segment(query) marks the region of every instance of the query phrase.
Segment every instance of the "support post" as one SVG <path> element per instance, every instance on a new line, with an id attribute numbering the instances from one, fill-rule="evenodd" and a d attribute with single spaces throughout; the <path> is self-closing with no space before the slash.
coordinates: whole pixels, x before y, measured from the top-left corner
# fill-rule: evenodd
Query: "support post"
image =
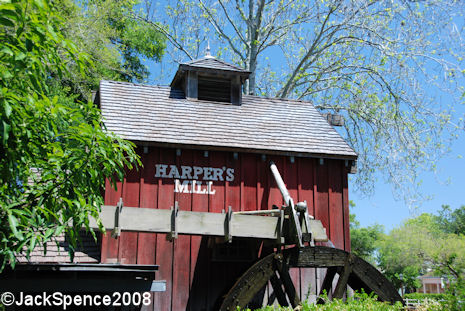
<path id="1" fill-rule="evenodd" d="M 285 218 L 283 209 L 280 209 L 279 212 L 278 220 L 277 225 L 277 243 L 280 249 L 282 244 L 286 243 L 285 242 L 283 235 L 283 231 L 284 219 Z"/>
<path id="2" fill-rule="evenodd" d="M 115 216 L 114 223 L 115 225 L 111 235 L 115 239 L 120 236 L 121 232 L 120 220 L 120 216 L 122 211 L 123 205 L 123 201 L 121 197 L 120 197 L 119 201 L 117 204 L 115 211 Z"/>
<path id="3" fill-rule="evenodd" d="M 328 297 L 329 297 L 334 277 L 337 271 L 337 267 L 328 267 L 326 273 L 325 277 L 322 284 L 319 294 L 319 297 L 317 301 L 317 304 L 324 304 L 325 302 L 321 297 L 324 293 L 325 292 Z"/>
<path id="4" fill-rule="evenodd" d="M 169 240 L 171 241 L 175 239 L 177 239 L 178 235 L 177 223 L 177 219 L 179 208 L 178 202 L 176 200 L 175 203 L 174 207 L 175 208 L 171 207 L 171 230 L 169 236 Z"/>
<path id="5" fill-rule="evenodd" d="M 232 224 L 232 218 L 233 214 L 231 206 L 228 206 L 228 210 L 226 214 L 225 215 L 225 241 L 228 241 L 226 242 L 231 243 L 232 241 L 232 227 L 231 222 Z"/>
<path id="6" fill-rule="evenodd" d="M 352 271 L 353 259 L 351 254 L 349 254 L 345 263 L 342 273 L 340 273 L 338 281 L 335 290 L 333 294 L 333 299 L 342 299 L 347 286 L 348 280 L 350 275 Z"/>
<path id="7" fill-rule="evenodd" d="M 280 279 L 274 274 L 273 274 L 270 279 L 270 282 L 274 291 L 274 293 L 277 299 L 280 306 L 288 306 L 288 303 L 284 292 L 282 288 L 282 283 Z"/>
<path id="8" fill-rule="evenodd" d="M 279 274 L 284 286 L 285 292 L 286 292 L 292 307 L 292 308 L 296 308 L 301 302 L 298 294 L 294 286 L 292 279 L 289 274 L 289 266 L 282 260 L 277 259 L 276 262 Z"/>

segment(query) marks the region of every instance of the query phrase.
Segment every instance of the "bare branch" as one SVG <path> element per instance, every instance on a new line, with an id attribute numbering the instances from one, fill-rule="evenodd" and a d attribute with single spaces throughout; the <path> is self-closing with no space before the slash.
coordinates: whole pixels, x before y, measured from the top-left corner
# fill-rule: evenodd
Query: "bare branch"
<path id="1" fill-rule="evenodd" d="M 286 97 L 289 93 L 291 85 L 293 82 L 298 73 L 313 53 L 316 47 L 324 32 L 327 23 L 331 15 L 336 9 L 336 7 L 332 7 L 334 8 L 331 8 L 326 16 L 324 21 L 321 26 L 317 36 L 309 50 L 304 56 L 299 63 L 294 69 L 281 91 L 278 92 L 279 96 L 282 98 Z"/>
<path id="2" fill-rule="evenodd" d="M 225 15 L 227 19 L 233 28 L 234 28 L 235 32 L 242 42 L 246 45 L 248 45 L 248 43 L 242 35 L 238 28 L 229 15 L 229 14 L 226 8 L 221 0 L 218 1 L 223 9 Z"/>
<path id="3" fill-rule="evenodd" d="M 140 20 L 152 26 L 159 31 L 165 35 L 170 42 L 172 44 L 179 50 L 183 52 L 190 60 L 194 59 L 188 51 L 184 48 L 182 44 L 178 42 L 174 36 L 173 36 L 160 25 L 157 23 L 143 18 L 137 15 L 133 14 L 132 17 L 136 19 Z"/>
<path id="4" fill-rule="evenodd" d="M 230 36 L 227 35 L 223 30 L 219 24 L 218 24 L 210 10 L 206 7 L 202 0 L 199 0 L 200 5 L 201 3 L 201 8 L 206 12 L 209 17 L 208 20 L 215 29 L 216 32 L 222 37 L 226 39 L 229 44 L 229 45 L 234 52 L 242 59 L 240 60 L 245 60 L 245 58 L 236 46 Z"/>

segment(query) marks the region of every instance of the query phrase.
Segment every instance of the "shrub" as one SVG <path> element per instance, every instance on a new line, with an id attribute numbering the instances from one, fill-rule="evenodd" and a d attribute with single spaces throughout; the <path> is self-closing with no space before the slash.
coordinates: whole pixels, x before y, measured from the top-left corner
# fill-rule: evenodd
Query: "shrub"
<path id="1" fill-rule="evenodd" d="M 410 293 L 404 295 L 404 299 L 406 298 L 411 299 L 415 299 L 422 300 L 426 299 L 437 300 L 446 300 L 447 298 L 447 294 L 443 293 L 439 294 L 435 293 L 425 293 L 427 294 L 421 293 Z"/>
<path id="2" fill-rule="evenodd" d="M 376 296 L 371 294 L 361 293 L 356 293 L 353 297 L 349 297 L 346 302 L 338 299 L 331 301 L 325 296 L 321 297 L 327 302 L 324 304 L 318 305 L 305 301 L 299 310 L 304 311 L 334 311 L 338 310 L 351 311 L 363 311 L 367 310 L 374 311 L 397 311 L 404 310 L 402 304 L 398 303 L 391 305 L 385 302 L 378 301 Z M 268 306 L 257 310 L 263 311 L 294 310 L 290 307 L 280 307 Z"/>

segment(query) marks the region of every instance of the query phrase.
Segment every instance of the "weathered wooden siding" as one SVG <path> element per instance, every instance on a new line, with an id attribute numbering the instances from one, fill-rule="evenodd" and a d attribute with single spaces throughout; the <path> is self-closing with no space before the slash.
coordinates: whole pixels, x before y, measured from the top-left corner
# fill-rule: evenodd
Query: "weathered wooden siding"
<path id="1" fill-rule="evenodd" d="M 127 173 L 124 183 L 119 183 L 116 191 L 107 182 L 105 194 L 105 205 L 115 205 L 121 196 L 125 205 L 146 208 L 169 209 L 177 200 L 181 210 L 219 212 L 231 205 L 233 211 L 247 210 L 268 209 L 274 204 L 282 205 L 282 197 L 274 181 L 268 166 L 269 160 L 274 160 L 294 200 L 307 201 L 310 214 L 321 220 L 333 244 L 338 248 L 349 250 L 350 246 L 348 210 L 347 177 L 348 169 L 345 165 L 345 161 L 324 159 L 322 165 L 319 159 L 296 157 L 293 164 L 287 156 L 267 156 L 264 160 L 261 154 L 239 153 L 235 159 L 233 152 L 211 151 L 205 156 L 204 151 L 183 149 L 179 157 L 174 148 L 149 147 L 145 154 L 142 147 L 138 150 L 144 167 Z M 181 236 L 173 242 L 168 241 L 165 234 L 135 233 L 123 232 L 117 240 L 107 236 L 102 237 L 102 262 L 113 262 L 161 265 L 156 277 L 167 281 L 167 292 L 154 294 L 153 305 L 147 310 L 212 310 L 218 307 L 222 297 L 233 284 L 239 275 L 250 266 L 250 262 L 212 260 L 212 245 L 215 241 L 206 237 L 192 236 Z M 216 194 L 179 193 L 174 191 L 175 185 L 173 179 L 155 177 L 155 164 L 177 165 L 222 168 L 234 168 L 234 180 L 213 181 L 212 189 Z M 308 294 L 315 294 L 321 281 L 316 279 L 318 274 L 312 269 L 293 268 L 291 272 L 295 284 L 302 298 L 306 298 Z M 251 246 L 258 256 L 259 244 Z"/>

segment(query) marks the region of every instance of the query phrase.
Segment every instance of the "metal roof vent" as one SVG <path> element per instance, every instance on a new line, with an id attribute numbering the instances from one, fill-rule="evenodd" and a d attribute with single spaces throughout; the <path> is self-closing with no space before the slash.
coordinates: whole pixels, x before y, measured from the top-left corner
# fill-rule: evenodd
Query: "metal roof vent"
<path id="1" fill-rule="evenodd" d="M 210 45 L 208 41 L 206 52 L 205 58 L 214 58 L 211 54 L 210 49 Z"/>
<path id="2" fill-rule="evenodd" d="M 327 120 L 330 125 L 335 126 L 344 126 L 344 119 L 342 115 L 338 114 L 328 113 L 323 114 L 323 115 Z"/>
<path id="3" fill-rule="evenodd" d="M 233 65 L 217 59 L 210 54 L 210 48 L 208 43 L 206 56 L 186 63 L 181 63 L 175 76 L 172 81 L 170 86 L 176 89 L 180 89 L 184 91 L 186 98 L 193 100 L 195 99 L 222 102 L 228 102 L 237 105 L 241 105 L 242 99 L 242 85 L 249 76 L 250 72 Z"/>

